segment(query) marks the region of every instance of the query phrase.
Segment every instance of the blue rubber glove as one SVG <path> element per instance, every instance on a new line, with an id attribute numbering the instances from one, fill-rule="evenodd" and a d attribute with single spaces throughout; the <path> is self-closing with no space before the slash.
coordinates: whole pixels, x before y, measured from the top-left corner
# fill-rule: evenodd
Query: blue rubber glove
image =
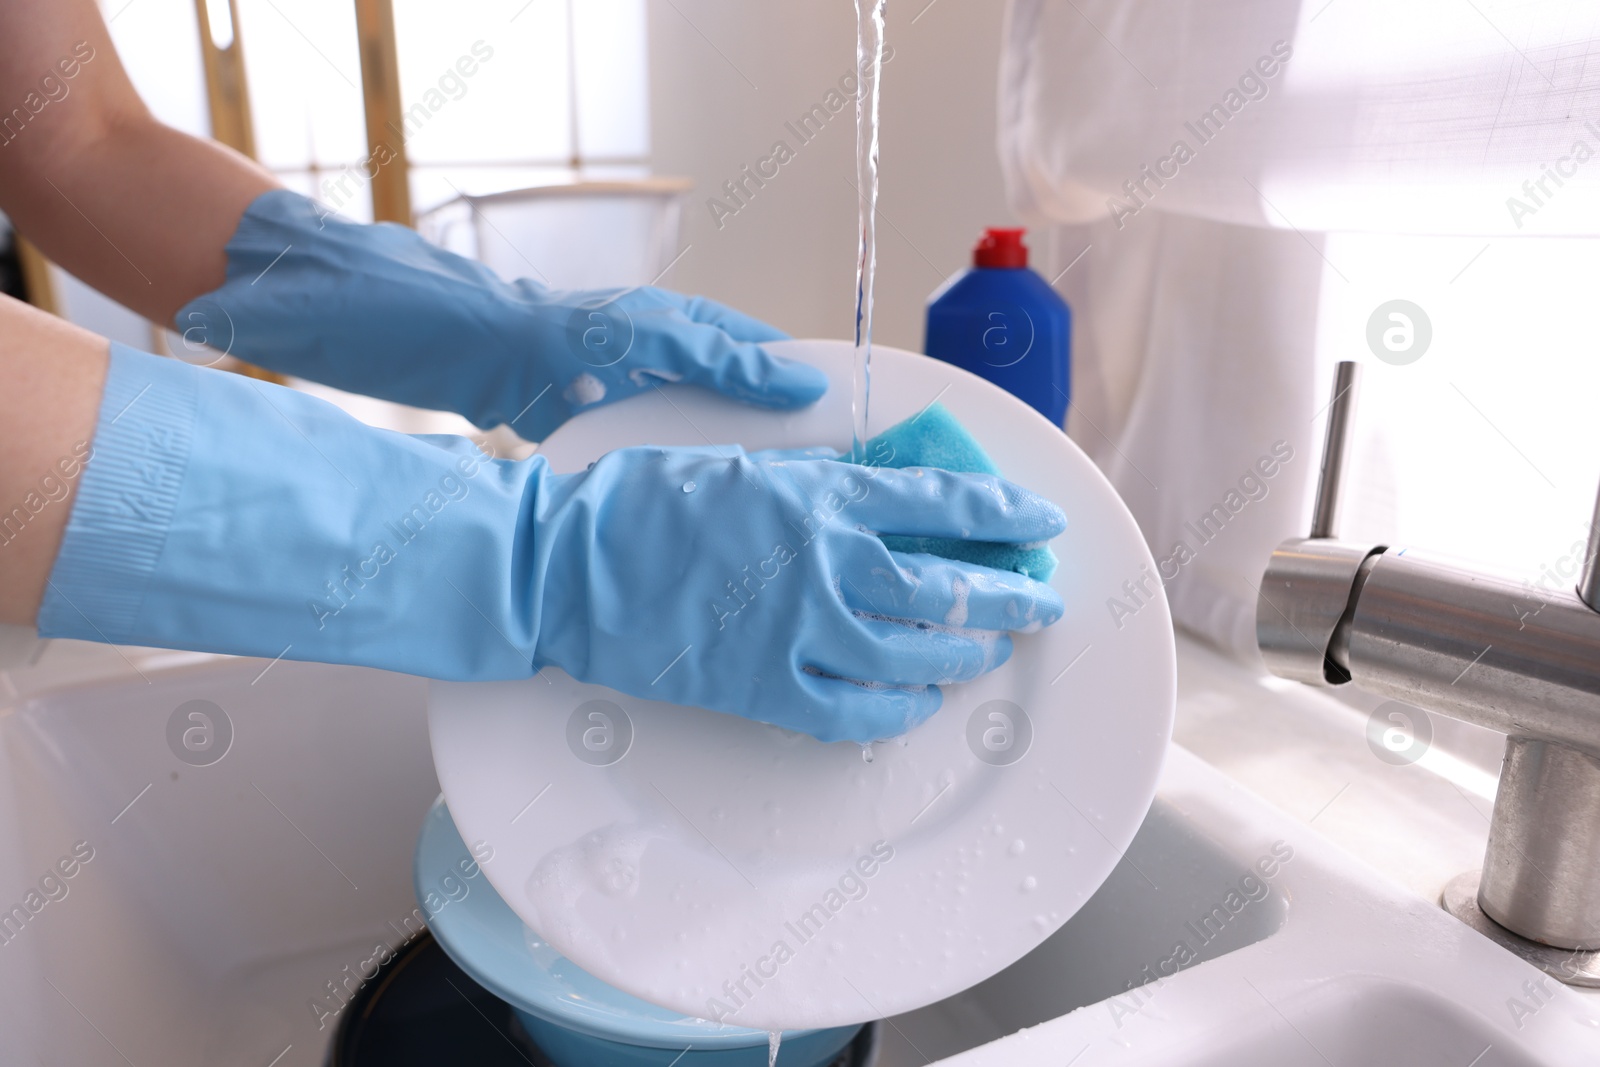
<path id="1" fill-rule="evenodd" d="M 1052 589 L 1016 574 L 887 549 L 876 533 L 1036 543 L 1059 534 L 1065 521 L 1053 504 L 993 476 L 878 469 L 781 453 L 745 454 L 736 448 L 632 448 L 609 453 L 582 474 L 554 475 L 540 456 L 519 462 L 488 459 L 463 437 L 414 437 L 375 429 L 306 394 L 114 346 L 93 447 L 40 614 L 41 635 L 365 665 L 448 679 L 516 679 L 547 665 L 630 694 L 751 716 L 827 739 L 871 740 L 903 733 L 939 707 L 938 683 L 970 679 L 1007 659 L 1012 631 L 1036 628 L 1059 618 L 1062 603 Z"/>
<path id="2" fill-rule="evenodd" d="M 457 412 L 483 429 L 506 423 L 528 440 L 540 440 L 581 409 L 631 396 L 663 381 L 698 385 L 755 405 L 784 409 L 804 407 L 826 392 L 826 377 L 814 368 L 768 355 L 759 345 L 787 335 L 729 308 L 651 287 L 590 292 L 555 292 L 527 278 L 508 284 L 484 266 L 433 246 L 411 230 L 391 224 L 357 225 L 319 209 L 313 201 L 285 189 L 264 193 L 249 206 L 227 248 L 227 281 L 221 288 L 184 306 L 174 318 L 187 362 L 208 363 L 222 351 L 269 368 L 350 391 L 421 407 Z"/>

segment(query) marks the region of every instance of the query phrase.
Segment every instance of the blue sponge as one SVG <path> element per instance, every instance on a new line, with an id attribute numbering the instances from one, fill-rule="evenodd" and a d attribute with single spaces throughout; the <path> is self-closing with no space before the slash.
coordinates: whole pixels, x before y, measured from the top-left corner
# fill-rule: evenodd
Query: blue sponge
<path id="1" fill-rule="evenodd" d="M 867 462 L 890 468 L 933 467 L 958 472 L 997 475 L 1001 473 L 974 438 L 941 403 L 935 402 L 917 416 L 898 424 L 869 440 L 863 450 Z M 1048 582 L 1059 562 L 1049 547 L 931 538 L 920 538 L 891 535 L 881 538 L 894 551 L 924 553 L 1018 573 L 1041 582 Z"/>

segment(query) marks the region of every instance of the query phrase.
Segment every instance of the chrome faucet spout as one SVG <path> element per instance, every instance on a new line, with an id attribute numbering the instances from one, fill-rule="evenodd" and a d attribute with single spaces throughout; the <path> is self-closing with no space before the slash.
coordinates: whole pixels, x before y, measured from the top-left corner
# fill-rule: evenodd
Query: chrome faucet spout
<path id="1" fill-rule="evenodd" d="M 1429 554 L 1335 539 L 1360 381 L 1358 366 L 1341 362 L 1336 373 L 1311 536 L 1286 541 L 1272 554 L 1261 583 L 1257 612 L 1257 641 L 1269 671 L 1317 686 L 1353 686 L 1507 734 L 1507 746 L 1482 872 L 1452 881 L 1442 896 L 1449 911 L 1566 983 L 1600 987 L 1600 500 L 1576 591 L 1545 591 Z"/>

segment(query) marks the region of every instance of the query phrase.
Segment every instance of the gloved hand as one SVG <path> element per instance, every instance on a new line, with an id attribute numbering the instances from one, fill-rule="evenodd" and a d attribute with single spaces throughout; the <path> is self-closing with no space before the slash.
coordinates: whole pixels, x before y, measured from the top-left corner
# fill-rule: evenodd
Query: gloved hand
<path id="1" fill-rule="evenodd" d="M 184 306 L 175 318 L 186 361 L 204 363 L 216 358 L 207 347 L 280 371 L 343 389 L 411 405 L 459 413 L 483 429 L 506 423 L 524 438 L 538 441 L 581 409 L 631 396 L 663 381 L 700 385 L 753 405 L 786 409 L 806 406 L 826 392 L 826 377 L 814 368 L 768 355 L 759 345 L 787 335 L 715 302 L 648 287 L 590 292 L 556 292 L 527 278 L 507 284 L 485 266 L 435 247 L 409 229 L 391 224 L 356 225 L 319 209 L 314 202 L 286 189 L 265 192 L 249 206 L 227 248 L 227 283 Z"/>
<path id="2" fill-rule="evenodd" d="M 925 469 L 883 470 L 783 453 L 745 454 L 736 448 L 631 448 L 607 454 L 584 473 L 553 475 L 541 456 L 520 462 L 486 459 L 463 437 L 414 437 L 373 429 L 308 395 L 114 346 L 93 448 L 39 617 L 41 635 L 374 666 L 447 679 L 516 679 L 548 664 L 627 693 L 737 713 L 831 739 L 873 740 L 907 731 L 939 707 L 938 683 L 972 678 L 1007 659 L 1011 632 L 1053 623 L 1063 608 L 1054 590 L 1013 573 L 887 550 L 877 533 L 1036 543 L 1059 534 L 1065 519 L 1051 503 L 998 478 Z"/>

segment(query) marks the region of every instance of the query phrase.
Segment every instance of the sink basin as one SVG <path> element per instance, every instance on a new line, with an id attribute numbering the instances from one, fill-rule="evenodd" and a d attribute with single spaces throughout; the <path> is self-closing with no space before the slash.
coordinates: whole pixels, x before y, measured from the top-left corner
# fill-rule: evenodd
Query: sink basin
<path id="1" fill-rule="evenodd" d="M 1393 885 L 1296 820 L 1277 812 L 1180 747 L 1173 747 L 1152 814 L 1106 886 L 1060 933 L 1013 967 L 964 994 L 888 1022 L 879 1067 L 909 1067 L 930 1062 L 1015 1067 L 1109 1064 L 1220 1067 L 1298 1063 L 1388 1067 L 1589 1064 L 1600 1062 L 1600 999 L 1559 985 L 1450 917 L 1432 903 Z M 1219 925 L 1217 903 L 1264 857 L 1286 855 L 1262 900 L 1244 907 L 1209 943 L 1203 937 Z"/>
<path id="2" fill-rule="evenodd" d="M 1256 871 L 1243 869 L 1223 846 L 1209 839 L 1168 800 L 1159 796 L 1123 859 L 1097 893 L 1057 933 L 1009 969 L 955 997 L 895 1019 L 881 1039 L 880 1065 L 921 1064 L 981 1045 L 1053 1018 L 1163 979 L 1183 966 L 1213 959 L 1268 937 L 1284 926 L 1289 901 Z M 1141 998 L 1128 996 L 1125 1007 L 1130 1018 Z M 1242 891 L 1239 885 L 1249 874 L 1254 877 Z"/>
<path id="3" fill-rule="evenodd" d="M 0 1025 L 7 1064 L 319 1067 L 340 1014 L 369 960 L 397 946 L 422 925 L 410 885 L 410 850 L 437 788 L 426 743 L 425 682 L 369 670 L 53 643 L 37 665 L 0 675 Z M 1182 747 L 1172 749 L 1151 814 L 1107 883 L 1062 930 L 1018 963 L 975 988 L 884 1025 L 880 1067 L 995 1064 L 1331 1065 L 1547 1065 L 1600 1063 L 1600 1000 L 1557 985 L 1293 817 L 1273 807 Z M 233 736 L 224 756 L 209 764 L 168 739 L 175 711 L 201 700 L 225 714 Z M 1267 715 L 1280 696 L 1244 678 L 1234 698 Z M 1203 683 L 1180 665 L 1180 735 L 1184 693 Z M 60 860 L 87 851 L 69 879 L 55 876 Z"/>

